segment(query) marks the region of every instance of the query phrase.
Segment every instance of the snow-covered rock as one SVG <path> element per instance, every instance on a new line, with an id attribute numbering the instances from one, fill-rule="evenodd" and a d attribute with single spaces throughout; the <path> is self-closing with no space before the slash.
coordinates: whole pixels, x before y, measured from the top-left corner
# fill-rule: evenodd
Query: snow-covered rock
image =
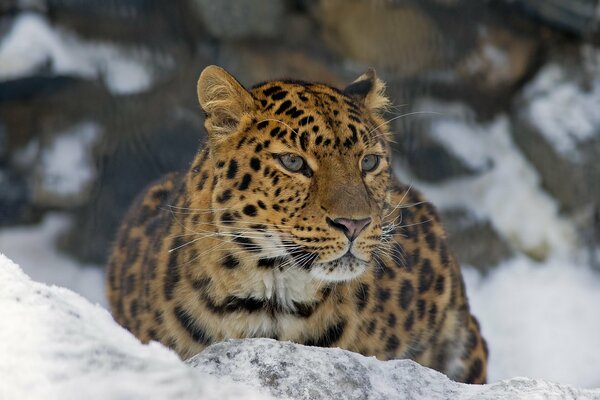
<path id="1" fill-rule="evenodd" d="M 53 27 L 42 15 L 34 13 L 22 13 L 15 20 L 11 30 L 4 37 L 0 38 L 0 81 L 27 77 L 49 69 L 53 74 L 77 76 L 87 78 L 100 78 L 114 95 L 139 93 L 151 89 L 158 72 L 149 64 L 158 62 L 152 54 L 138 49 L 119 47 L 110 43 L 84 41 L 69 31 Z"/>
<path id="2" fill-rule="evenodd" d="M 131 334 L 117 325 L 105 309 L 97 305 L 93 305 L 78 295 L 66 289 L 54 286 L 50 287 L 30 280 L 17 266 L 0 253 L 0 400 L 48 399 L 209 399 L 219 400 L 236 399 L 269 399 L 268 395 L 241 384 L 228 383 L 185 365 L 175 353 L 155 342 L 144 346 Z"/>
<path id="3" fill-rule="evenodd" d="M 515 129 L 512 133 L 517 144 L 540 173 L 544 185 L 550 193 L 560 201 L 562 206 L 570 211 L 583 209 L 592 206 L 600 195 L 600 165 L 597 160 L 600 155 L 600 48 L 589 50 L 579 63 L 553 62 L 543 67 L 534 79 L 528 84 L 517 98 L 514 105 L 514 115 Z"/>
<path id="4" fill-rule="evenodd" d="M 0 389 L 0 399 L 106 399 L 270 399 L 390 399 L 401 398 L 424 399 L 495 399 L 499 398 L 600 399 L 600 390 L 580 390 L 564 385 L 524 378 L 518 378 L 480 386 L 455 383 L 439 373 L 407 360 L 383 362 L 338 349 L 322 349 L 266 339 L 237 340 L 216 344 L 186 362 L 180 361 L 176 354 L 157 343 L 143 344 L 114 322 L 106 310 L 87 301 L 69 290 L 32 281 L 13 263 L 0 253 Z"/>

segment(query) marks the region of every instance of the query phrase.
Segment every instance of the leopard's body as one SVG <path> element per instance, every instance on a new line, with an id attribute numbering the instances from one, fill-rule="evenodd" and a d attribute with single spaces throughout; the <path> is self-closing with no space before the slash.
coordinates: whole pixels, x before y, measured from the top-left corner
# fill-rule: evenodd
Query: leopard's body
<path id="1" fill-rule="evenodd" d="M 170 174 L 151 186 L 134 203 L 121 226 L 108 266 L 108 295 L 115 319 L 144 341 L 157 340 L 174 349 L 186 359 L 212 343 L 229 338 L 266 337 L 325 347 L 335 346 L 382 359 L 408 358 L 443 372 L 457 381 L 482 384 L 486 379 L 487 349 L 475 319 L 470 313 L 460 270 L 449 248 L 437 212 L 416 190 L 394 181 L 390 171 L 389 130 L 379 113 L 386 102 L 380 81 L 370 72 L 341 92 L 326 85 L 287 81 L 271 81 L 246 91 L 229 74 L 214 66 L 202 73 L 198 86 L 200 102 L 206 113 L 208 144 L 197 154 L 188 171 Z"/>

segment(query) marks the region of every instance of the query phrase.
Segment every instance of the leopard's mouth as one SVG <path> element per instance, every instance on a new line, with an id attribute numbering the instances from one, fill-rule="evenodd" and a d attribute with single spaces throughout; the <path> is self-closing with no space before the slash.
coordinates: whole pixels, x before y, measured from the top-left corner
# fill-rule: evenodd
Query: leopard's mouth
<path id="1" fill-rule="evenodd" d="M 314 263 L 310 271 L 311 275 L 321 280 L 331 282 L 338 282 L 349 281 L 358 277 L 364 273 L 369 265 L 368 261 L 363 260 L 348 252 L 336 259 L 331 261 Z"/>

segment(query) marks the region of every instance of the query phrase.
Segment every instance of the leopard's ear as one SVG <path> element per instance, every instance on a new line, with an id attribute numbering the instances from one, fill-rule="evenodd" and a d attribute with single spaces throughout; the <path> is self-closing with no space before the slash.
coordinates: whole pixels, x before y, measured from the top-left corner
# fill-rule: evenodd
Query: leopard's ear
<path id="1" fill-rule="evenodd" d="M 390 103 L 389 99 L 385 95 L 385 83 L 377 77 L 374 69 L 370 68 L 370 69 L 345 88 L 343 91 L 346 95 L 353 97 L 360 101 L 371 111 L 377 114 L 379 114 L 384 111 L 389 107 Z"/>
<path id="2" fill-rule="evenodd" d="M 206 115 L 205 124 L 209 137 L 216 138 L 235 132 L 239 125 L 243 117 L 249 115 L 254 107 L 254 101 L 252 96 L 235 78 L 222 68 L 217 66 L 212 65 L 205 68 L 200 75 L 197 86 L 197 91 L 199 102 Z"/>

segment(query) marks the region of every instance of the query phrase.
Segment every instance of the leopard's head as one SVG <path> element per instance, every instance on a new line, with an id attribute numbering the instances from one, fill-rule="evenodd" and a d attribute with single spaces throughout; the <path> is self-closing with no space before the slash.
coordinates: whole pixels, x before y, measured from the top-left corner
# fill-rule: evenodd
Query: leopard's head
<path id="1" fill-rule="evenodd" d="M 266 267 L 275 264 L 282 268 L 302 269 L 318 280 L 333 282 L 348 281 L 362 274 L 368 267 L 382 236 L 382 224 L 390 179 L 390 158 L 388 126 L 380 115 L 389 102 L 383 94 L 384 85 L 371 69 L 343 90 L 338 90 L 327 85 L 294 81 L 269 81 L 248 90 L 222 68 L 210 66 L 201 73 L 198 83 L 199 101 L 206 114 L 205 125 L 216 178 L 212 195 L 212 207 L 219 232 L 229 237 Z"/>

